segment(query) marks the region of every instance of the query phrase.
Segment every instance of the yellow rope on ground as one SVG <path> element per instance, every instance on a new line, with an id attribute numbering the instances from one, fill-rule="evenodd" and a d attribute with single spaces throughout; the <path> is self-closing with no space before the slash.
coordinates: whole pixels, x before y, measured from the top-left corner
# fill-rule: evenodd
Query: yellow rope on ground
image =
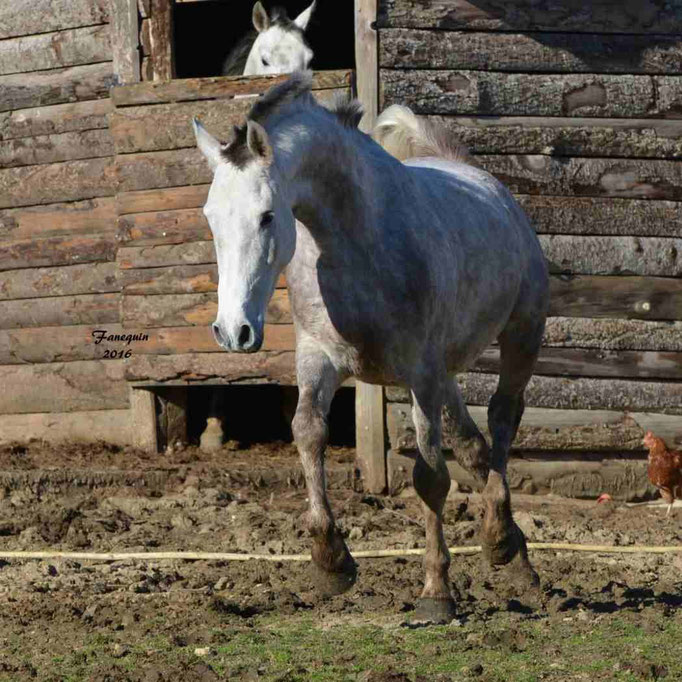
<path id="1" fill-rule="evenodd" d="M 40 551 L 5 551 L 0 549 L 0 559 L 67 559 L 83 561 L 169 560 L 237 561 L 260 560 L 275 562 L 295 561 L 302 562 L 311 560 L 310 554 L 260 554 L 180 551 L 156 552 L 114 552 L 106 553 L 84 552 Z M 621 553 L 682 553 L 682 546 L 619 546 L 558 543 L 528 543 L 528 550 L 539 550 L 569 551 L 616 554 Z M 364 550 L 351 552 L 354 558 L 378 558 L 412 556 L 422 556 L 425 552 L 424 548 L 407 549 Z M 481 546 L 458 546 L 450 548 L 450 554 L 471 555 L 481 552 Z"/>

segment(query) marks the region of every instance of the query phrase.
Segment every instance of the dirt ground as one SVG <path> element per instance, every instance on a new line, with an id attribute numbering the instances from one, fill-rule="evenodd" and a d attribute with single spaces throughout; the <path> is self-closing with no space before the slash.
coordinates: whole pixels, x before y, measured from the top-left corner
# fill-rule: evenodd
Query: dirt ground
<path id="1" fill-rule="evenodd" d="M 0 560 L 0 680 L 102 680 L 329 679 L 302 669 L 276 677 L 277 660 L 230 659 L 229 648 L 220 660 L 207 653 L 237 633 L 252 632 L 283 622 L 305 622 L 321 628 L 369 624 L 381 627 L 407 627 L 422 584 L 421 558 L 359 559 L 358 585 L 345 595 L 320 602 L 312 591 L 307 564 L 290 562 L 121 561 L 113 562 Z M 288 444 L 224 450 L 209 456 L 192 447 L 156 456 L 108 446 L 56 446 L 34 443 L 0 448 L 0 548 L 7 550 L 130 551 L 175 550 L 300 553 L 310 550 L 305 527 L 306 494 L 294 447 Z M 574 635 L 593 632 L 599 623 L 631 624 L 650 636 L 682 622 L 682 557 L 678 555 L 590 555 L 535 551 L 531 556 L 541 577 L 541 589 L 532 593 L 517 592 L 507 570 L 485 570 L 477 556 L 453 558 L 450 573 L 458 603 L 458 619 L 451 627 L 469 651 L 480 647 L 515 653 L 533 650 L 533 636 L 519 624 L 541 625 Z M 677 545 L 682 540 L 678 518 L 664 518 L 665 508 L 562 500 L 549 496 L 526 496 L 515 500 L 515 517 L 529 540 L 616 545 Z M 352 550 L 423 547 L 420 505 L 410 487 L 391 499 L 363 494 L 351 449 L 335 448 L 328 455 L 328 484 L 338 522 Z M 551 645 L 545 643 L 541 653 L 548 673 L 516 679 L 681 679 L 654 659 L 617 661 L 605 674 L 574 678 L 555 670 Z M 449 545 L 476 545 L 482 507 L 476 495 L 455 494 L 447 505 L 445 533 Z M 414 665 L 381 659 L 393 673 L 380 681 L 417 679 Z M 461 678 L 503 679 L 474 665 Z M 376 682 L 369 671 L 335 678 Z M 139 644 L 160 638 L 167 644 L 157 647 Z M 167 646 L 189 655 L 169 655 Z"/>

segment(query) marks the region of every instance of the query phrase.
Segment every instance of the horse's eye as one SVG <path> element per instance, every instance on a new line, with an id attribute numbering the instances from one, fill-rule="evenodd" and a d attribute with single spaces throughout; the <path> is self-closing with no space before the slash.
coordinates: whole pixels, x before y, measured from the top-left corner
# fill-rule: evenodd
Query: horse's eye
<path id="1" fill-rule="evenodd" d="M 266 227 L 270 225 L 273 221 L 274 217 L 274 213 L 271 211 L 266 211 L 261 217 L 261 221 L 260 223 L 261 227 Z"/>

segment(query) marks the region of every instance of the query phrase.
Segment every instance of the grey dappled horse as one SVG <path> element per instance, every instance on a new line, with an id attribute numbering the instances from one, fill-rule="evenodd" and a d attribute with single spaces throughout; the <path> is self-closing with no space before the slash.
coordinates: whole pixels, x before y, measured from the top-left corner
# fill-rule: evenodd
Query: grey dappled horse
<path id="1" fill-rule="evenodd" d="M 523 395 L 540 347 L 548 302 L 548 279 L 545 261 L 532 227 L 509 191 L 491 175 L 464 162 L 443 131 L 424 123 L 405 108 L 389 110 L 379 122 L 378 134 L 397 147 L 411 147 L 428 156 L 402 163 L 357 128 L 361 112 L 356 102 L 336 104 L 331 111 L 317 104 L 311 95 L 311 73 L 297 73 L 257 101 L 229 144 L 221 144 L 195 120 L 196 141 L 215 174 L 204 209 L 213 233 L 219 271 L 219 310 L 212 330 L 219 345 L 231 352 L 255 352 L 262 346 L 265 310 L 280 273 L 285 269 L 296 334 L 296 362 L 299 400 L 292 426 L 306 478 L 316 583 L 323 593 L 340 593 L 355 583 L 356 566 L 335 523 L 325 489 L 324 455 L 327 439 L 327 416 L 335 390 L 350 375 L 368 383 L 406 386 L 411 390 L 419 451 L 413 474 L 415 488 L 422 500 L 426 522 L 425 584 L 418 607 L 420 617 L 443 621 L 455 613 L 448 577 L 450 559 L 442 529 L 442 509 L 451 483 L 441 450 L 441 413 L 458 461 L 471 470 L 484 489 L 485 514 L 480 537 L 488 560 L 493 566 L 514 562 L 525 579 L 538 583 L 528 559 L 524 536 L 512 518 L 506 471 L 508 452 L 523 412 Z M 499 339 L 501 362 L 499 386 L 489 405 L 490 450 L 466 409 L 454 374 L 466 369 L 493 340 Z"/>

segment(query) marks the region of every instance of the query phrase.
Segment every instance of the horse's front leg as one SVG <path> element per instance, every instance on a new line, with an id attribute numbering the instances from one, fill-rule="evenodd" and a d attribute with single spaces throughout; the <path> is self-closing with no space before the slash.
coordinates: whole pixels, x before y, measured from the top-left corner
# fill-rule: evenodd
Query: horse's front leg
<path id="1" fill-rule="evenodd" d="M 450 622 L 455 614 L 455 605 L 452 597 L 448 572 L 450 564 L 450 554 L 443 534 L 442 513 L 450 486 L 450 476 L 441 451 L 441 415 L 443 400 L 443 388 L 439 380 L 430 376 L 423 386 L 413 388 L 413 418 L 416 429 L 419 453 L 413 472 L 414 487 L 422 500 L 426 527 L 425 583 L 417 608 L 416 618 L 441 622 Z"/>
<path id="2" fill-rule="evenodd" d="M 343 379 L 325 353 L 317 350 L 311 353 L 300 347 L 297 351 L 297 377 L 299 389 L 299 398 L 295 416 L 292 422 L 292 429 L 303 467 L 309 499 L 309 530 L 312 536 L 313 577 L 315 588 L 323 595 L 339 594 L 347 590 L 354 584 L 356 577 L 356 566 L 335 523 L 326 492 L 324 458 L 328 437 L 327 417 L 334 394 Z"/>

